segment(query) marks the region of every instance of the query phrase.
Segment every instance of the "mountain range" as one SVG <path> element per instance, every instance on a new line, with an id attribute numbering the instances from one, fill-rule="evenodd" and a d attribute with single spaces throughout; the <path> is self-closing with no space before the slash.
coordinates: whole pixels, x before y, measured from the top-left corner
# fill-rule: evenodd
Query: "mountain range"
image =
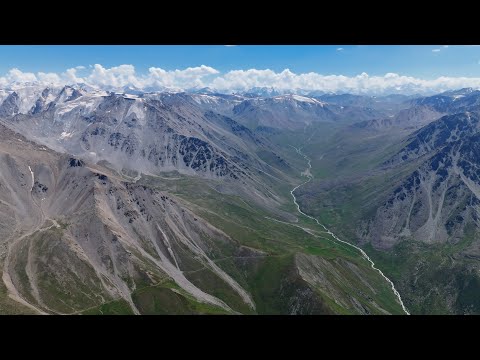
<path id="1" fill-rule="evenodd" d="M 427 97 L 395 95 L 378 97 L 347 94 L 285 93 L 263 87 L 236 94 L 222 94 L 207 88 L 185 91 L 147 91 L 134 88 L 100 89 L 81 84 L 62 86 L 17 85 L 0 90 L 0 232 L 3 236 L 0 245 L 0 313 L 91 314 L 392 314 L 417 313 L 480 313 L 477 261 L 480 257 L 480 243 L 477 239 L 480 183 L 478 150 L 480 91 L 467 88 Z"/>

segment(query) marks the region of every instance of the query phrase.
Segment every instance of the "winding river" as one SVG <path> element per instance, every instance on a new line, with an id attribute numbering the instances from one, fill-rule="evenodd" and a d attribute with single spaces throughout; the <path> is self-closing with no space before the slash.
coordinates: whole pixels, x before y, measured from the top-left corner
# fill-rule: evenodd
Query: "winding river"
<path id="1" fill-rule="evenodd" d="M 357 246 L 350 243 L 339 238 L 325 226 L 319 222 L 316 218 L 305 213 L 301 210 L 294 193 L 297 189 L 308 183 L 313 179 L 313 175 L 311 173 L 311 162 L 310 158 L 301 151 L 301 148 L 294 148 L 298 154 L 304 157 L 308 164 L 307 169 L 301 174 L 307 176 L 308 180 L 295 187 L 290 191 L 291 195 L 299 213 L 313 220 L 320 226 L 337 241 L 341 243 L 345 244 L 359 251 L 364 258 L 370 263 L 372 268 L 380 274 L 391 286 L 393 292 L 397 298 L 405 314 L 410 315 L 401 298 L 400 293 L 396 289 L 392 281 L 379 269 L 375 265 L 375 264 L 365 252 L 364 250 Z"/>

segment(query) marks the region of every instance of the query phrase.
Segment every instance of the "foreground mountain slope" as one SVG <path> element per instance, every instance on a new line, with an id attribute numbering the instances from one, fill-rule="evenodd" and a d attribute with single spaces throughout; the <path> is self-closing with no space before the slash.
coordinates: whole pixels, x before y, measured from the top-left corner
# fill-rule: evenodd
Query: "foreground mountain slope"
<path id="1" fill-rule="evenodd" d="M 2 234 L 1 268 L 3 284 L 0 293 L 0 308 L 12 313 L 130 313 L 134 314 L 167 313 L 402 313 L 401 308 L 386 282 L 356 253 L 335 244 L 329 236 L 307 228 L 313 224 L 305 224 L 306 230 L 288 224 L 296 218 L 279 187 L 271 187 L 278 201 L 255 206 L 245 194 L 233 195 L 241 178 L 226 181 L 222 178 L 197 176 L 168 169 L 150 175 L 126 176 L 113 169 L 74 156 L 53 151 L 44 145 L 39 145 L 2 126 L 0 152 L 2 169 L 0 178 L 1 204 L 0 230 Z M 108 116 L 102 122 L 114 121 Z M 12 124 L 9 117 L 5 123 Z M 282 219 L 283 223 L 271 219 Z"/>
<path id="2" fill-rule="evenodd" d="M 16 229 L 9 236 L 8 250 L 4 267 L 4 281 L 10 285 L 12 291 L 41 311 L 50 312 L 70 313 L 119 298 L 128 303 L 133 312 L 138 312 L 130 294 L 141 284 L 151 285 L 169 279 L 175 282 L 181 291 L 193 300 L 206 302 L 215 308 L 231 311 L 229 306 L 222 301 L 204 292 L 190 282 L 178 268 L 187 260 L 190 267 L 197 263 L 214 268 L 214 272 L 234 287 L 249 305 L 253 306 L 250 298 L 230 277 L 210 262 L 206 253 L 213 245 L 207 239 L 229 242 L 231 239 L 178 205 L 176 201 L 160 192 L 122 182 L 114 174 L 85 167 L 83 162 L 37 149 L 39 157 L 21 158 L 29 153 L 23 142 L 22 152 L 14 156 L 10 153 L 4 155 L 2 177 L 2 185 L 17 183 L 18 188 L 8 192 L 4 202 L 11 205 L 15 219 L 9 219 L 9 229 Z M 24 181 L 12 181 L 16 175 Z M 27 220 L 20 223 L 20 217 Z"/>

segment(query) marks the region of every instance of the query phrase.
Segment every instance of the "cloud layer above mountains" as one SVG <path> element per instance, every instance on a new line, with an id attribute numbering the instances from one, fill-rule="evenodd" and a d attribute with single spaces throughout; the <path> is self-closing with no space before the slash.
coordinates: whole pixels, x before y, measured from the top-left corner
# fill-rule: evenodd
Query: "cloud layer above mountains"
<path id="1" fill-rule="evenodd" d="M 105 69 L 101 64 L 96 64 L 87 68 L 82 66 L 68 69 L 62 73 L 24 72 L 15 68 L 7 72 L 4 76 L 0 76 L 0 87 L 5 88 L 14 84 L 37 83 L 43 85 L 53 85 L 58 86 L 79 83 L 85 83 L 89 85 L 107 89 L 123 88 L 128 86 L 146 90 L 162 90 L 166 88 L 180 90 L 207 87 L 224 92 L 245 91 L 255 87 L 270 87 L 282 91 L 292 91 L 303 90 L 308 91 L 343 92 L 363 94 L 380 94 L 395 93 L 412 94 L 416 93 L 425 94 L 468 87 L 480 88 L 480 78 L 464 77 L 442 77 L 427 80 L 393 73 L 388 73 L 382 76 L 373 76 L 363 73 L 356 76 L 330 75 L 323 75 L 313 72 L 297 74 L 287 69 L 277 72 L 268 69 L 264 70 L 251 69 L 245 70 L 233 70 L 223 73 L 211 67 L 203 65 L 196 67 L 191 67 L 181 70 L 165 70 L 161 68 L 151 67 L 143 74 L 136 71 L 134 65 L 122 65 Z"/>

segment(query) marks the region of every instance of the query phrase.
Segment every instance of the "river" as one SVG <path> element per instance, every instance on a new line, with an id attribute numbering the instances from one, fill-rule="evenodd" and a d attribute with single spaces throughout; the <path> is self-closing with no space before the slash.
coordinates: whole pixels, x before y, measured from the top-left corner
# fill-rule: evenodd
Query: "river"
<path id="1" fill-rule="evenodd" d="M 292 196 L 294 204 L 295 204 L 299 213 L 313 220 L 320 226 L 337 241 L 341 243 L 345 244 L 359 251 L 364 258 L 370 263 L 372 268 L 380 274 L 391 286 L 393 292 L 397 298 L 405 314 L 410 315 L 402 300 L 400 293 L 396 289 L 392 281 L 379 269 L 375 265 L 375 264 L 365 252 L 364 250 L 357 246 L 346 241 L 342 240 L 331 231 L 314 217 L 309 215 L 305 213 L 301 210 L 294 193 L 297 189 L 303 186 L 308 183 L 313 179 L 313 175 L 311 173 L 311 161 L 309 157 L 303 153 L 302 154 L 301 148 L 294 147 L 298 154 L 304 157 L 308 164 L 307 169 L 301 174 L 307 177 L 309 179 L 293 188 L 290 192 Z"/>

